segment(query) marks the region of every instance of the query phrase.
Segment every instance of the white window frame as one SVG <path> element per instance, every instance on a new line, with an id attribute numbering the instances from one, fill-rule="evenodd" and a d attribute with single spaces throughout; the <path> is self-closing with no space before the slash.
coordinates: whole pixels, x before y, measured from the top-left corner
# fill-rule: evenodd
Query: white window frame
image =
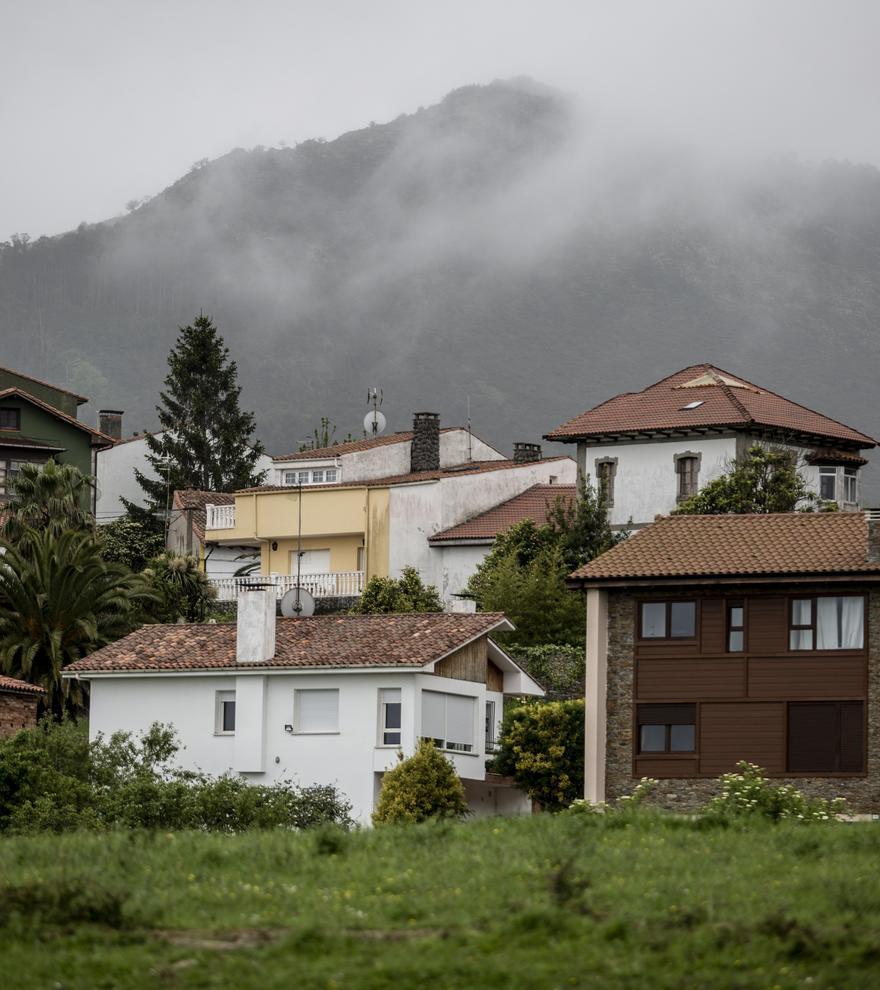
<path id="1" fill-rule="evenodd" d="M 857 468 L 849 468 L 845 467 L 843 470 L 843 500 L 845 504 L 858 504 L 858 481 L 859 473 Z"/>
<path id="2" fill-rule="evenodd" d="M 496 703 L 494 699 L 487 699 L 485 709 L 486 709 L 485 732 L 485 746 L 486 752 L 495 752 L 498 747 L 497 730 Z"/>
<path id="3" fill-rule="evenodd" d="M 339 698 L 340 692 L 338 688 L 298 688 L 294 690 L 293 721 L 293 735 L 338 735 L 340 731 L 340 721 Z M 301 707 L 304 695 L 313 695 L 318 693 L 325 694 L 334 694 L 336 702 L 336 727 L 332 729 L 302 729 Z"/>
<path id="4" fill-rule="evenodd" d="M 338 470 L 335 466 L 333 467 L 329 467 L 325 469 L 325 483 L 329 484 L 337 482 L 338 478 Z"/>
<path id="5" fill-rule="evenodd" d="M 380 688 L 378 692 L 378 723 L 377 746 L 383 748 L 400 749 L 402 745 L 403 711 L 402 688 Z M 389 704 L 396 704 L 400 706 L 400 726 L 396 728 L 387 726 L 387 709 Z M 395 733 L 399 736 L 398 742 L 385 742 L 385 735 Z M 390 700 L 385 696 L 394 694 L 398 697 L 396 701 Z"/>
<path id="6" fill-rule="evenodd" d="M 838 501 L 838 472 L 836 467 L 820 466 L 818 470 L 818 493 L 820 498 L 826 501 Z M 822 477 L 831 478 L 833 483 L 833 495 L 827 496 L 822 493 Z"/>
<path id="7" fill-rule="evenodd" d="M 228 730 L 223 728 L 224 722 L 224 708 L 225 704 L 231 702 L 234 706 L 236 703 L 236 692 L 232 690 L 215 691 L 215 729 L 214 734 L 220 736 L 231 736 L 235 734 L 235 728 Z M 234 723 L 237 719 L 237 707 L 236 705 L 234 716 Z"/>
<path id="8" fill-rule="evenodd" d="M 423 699 L 425 694 L 435 695 L 443 699 L 444 705 L 444 734 L 443 738 L 422 735 L 422 738 L 430 739 L 439 750 L 459 755 L 472 756 L 480 755 L 479 734 L 475 725 L 477 696 L 427 690 L 421 692 Z M 448 702 L 450 698 L 463 700 L 469 702 L 471 707 L 471 724 L 470 729 L 471 743 L 467 744 L 454 741 L 451 746 L 449 739 L 449 725 Z M 470 749 L 460 748 L 465 745 L 469 745 Z M 422 699 L 422 714 L 425 703 Z"/>

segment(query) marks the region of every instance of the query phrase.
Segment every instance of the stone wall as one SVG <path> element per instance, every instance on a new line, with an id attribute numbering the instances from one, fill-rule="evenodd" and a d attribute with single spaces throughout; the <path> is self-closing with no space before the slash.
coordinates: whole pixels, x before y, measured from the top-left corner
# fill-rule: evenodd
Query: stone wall
<path id="1" fill-rule="evenodd" d="M 37 710 L 41 695 L 0 691 L 0 738 L 5 738 L 23 729 L 35 726 L 37 719 Z"/>
<path id="2" fill-rule="evenodd" d="M 606 800 L 612 802 L 633 790 L 638 781 L 633 775 L 633 742 L 634 596 L 610 591 L 609 596 L 609 631 L 607 685 Z M 791 784 L 810 796 L 827 798 L 844 797 L 853 811 L 864 813 L 880 813 L 880 590 L 869 594 L 867 625 L 869 649 L 869 685 L 867 707 L 868 750 L 867 755 L 867 775 L 862 777 L 773 778 L 774 783 Z M 671 809 L 692 811 L 703 804 L 718 791 L 716 779 L 662 779 L 654 792 L 656 802 Z"/>
<path id="3" fill-rule="evenodd" d="M 419 412 L 414 415 L 413 438 L 411 445 L 411 470 L 414 472 L 439 470 L 440 464 L 440 422 L 438 414 L 427 412 Z"/>

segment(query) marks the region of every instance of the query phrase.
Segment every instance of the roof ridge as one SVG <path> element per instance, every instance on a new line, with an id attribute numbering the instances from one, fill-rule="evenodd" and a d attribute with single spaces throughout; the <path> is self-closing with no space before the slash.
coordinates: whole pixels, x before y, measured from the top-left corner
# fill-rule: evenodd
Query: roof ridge
<path id="1" fill-rule="evenodd" d="M 78 400 L 82 400 L 78 404 L 89 403 L 89 398 L 66 388 L 9 367 L 0 365 L 0 372 L 5 371 L 17 376 L 66 394 L 71 396 Z"/>
<path id="2" fill-rule="evenodd" d="M 0 390 L 0 398 L 15 392 L 43 409 L 60 418 L 72 425 L 101 439 L 107 441 L 107 446 L 114 446 L 116 441 L 108 435 L 91 427 L 40 398 L 17 386 L 11 386 Z"/>

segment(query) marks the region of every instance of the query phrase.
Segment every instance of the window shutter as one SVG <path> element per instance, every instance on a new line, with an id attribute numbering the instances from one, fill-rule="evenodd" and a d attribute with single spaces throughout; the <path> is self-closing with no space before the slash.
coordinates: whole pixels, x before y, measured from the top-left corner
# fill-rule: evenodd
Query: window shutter
<path id="1" fill-rule="evenodd" d="M 296 731 L 302 733 L 337 732 L 339 728 L 338 706 L 339 698 L 339 689 L 329 689 L 327 690 L 298 690 L 296 694 L 297 722 Z"/>
<path id="2" fill-rule="evenodd" d="M 863 703 L 858 701 L 840 703 L 840 771 L 864 771 L 864 718 Z"/>
<path id="3" fill-rule="evenodd" d="M 789 703 L 788 769 L 792 771 L 809 772 L 834 772 L 837 768 L 838 730 L 838 713 L 836 704 L 819 702 Z"/>
<path id="4" fill-rule="evenodd" d="M 449 748 L 474 748 L 474 698 L 454 695 L 447 695 L 446 731 L 447 744 Z"/>
<path id="5" fill-rule="evenodd" d="M 421 737 L 445 741 L 445 724 L 446 716 L 445 695 L 436 692 L 422 691 L 422 714 Z"/>

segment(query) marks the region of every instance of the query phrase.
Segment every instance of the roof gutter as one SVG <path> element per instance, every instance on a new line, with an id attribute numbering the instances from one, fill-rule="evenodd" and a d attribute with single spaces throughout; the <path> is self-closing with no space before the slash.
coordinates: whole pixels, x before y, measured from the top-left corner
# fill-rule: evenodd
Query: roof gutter
<path id="1" fill-rule="evenodd" d="M 682 576 L 673 575 L 632 577 L 598 578 L 569 576 L 565 582 L 568 589 L 583 590 L 594 588 L 632 588 L 655 587 L 659 585 L 694 586 L 710 583 L 728 585 L 794 583 L 800 584 L 833 583 L 880 583 L 880 571 L 857 572 L 829 573 L 825 572 L 805 573 L 801 572 L 766 574 L 713 574 Z"/>

